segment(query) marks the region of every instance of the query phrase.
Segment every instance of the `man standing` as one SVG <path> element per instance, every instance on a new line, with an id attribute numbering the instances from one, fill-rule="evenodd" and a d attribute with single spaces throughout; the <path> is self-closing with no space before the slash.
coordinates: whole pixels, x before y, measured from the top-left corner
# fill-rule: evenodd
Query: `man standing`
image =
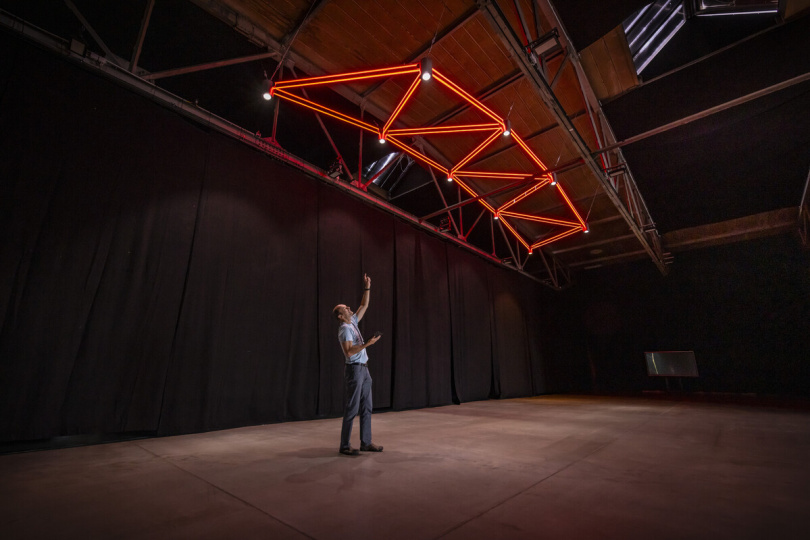
<path id="1" fill-rule="evenodd" d="M 372 444 L 371 427 L 372 401 L 372 380 L 368 371 L 368 356 L 365 349 L 379 340 L 380 336 L 376 335 L 365 343 L 357 325 L 364 315 L 369 305 L 371 282 L 369 275 L 364 274 L 364 291 L 360 305 L 356 314 L 345 304 L 338 304 L 333 310 L 340 324 L 338 337 L 345 359 L 344 383 L 345 387 L 345 404 L 339 453 L 349 455 L 358 455 L 359 451 L 381 452 L 384 447 Z M 360 451 L 350 446 L 352 424 L 359 411 L 360 417 Z"/>

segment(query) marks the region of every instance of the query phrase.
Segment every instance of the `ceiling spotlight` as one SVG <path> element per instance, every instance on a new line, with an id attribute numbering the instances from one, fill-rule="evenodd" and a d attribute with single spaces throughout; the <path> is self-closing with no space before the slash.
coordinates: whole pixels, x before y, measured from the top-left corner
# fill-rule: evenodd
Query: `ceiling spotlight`
<path id="1" fill-rule="evenodd" d="M 420 61 L 420 65 L 421 77 L 423 81 L 429 81 L 432 76 L 432 58 L 426 57 Z"/>
<path id="2" fill-rule="evenodd" d="M 529 256 L 533 254 L 533 252 L 530 248 L 527 254 L 528 256 L 529 254 Z"/>
<path id="3" fill-rule="evenodd" d="M 511 125 L 511 121 L 507 119 L 503 133 L 503 136 L 510 136 L 511 134 L 512 127 Z"/>
<path id="4" fill-rule="evenodd" d="M 263 85 L 266 89 L 262 97 L 266 100 L 270 100 L 272 97 L 271 90 L 273 86 L 273 82 L 269 80 L 264 78 Z"/>
<path id="5" fill-rule="evenodd" d="M 382 144 L 386 143 L 386 139 L 381 137 L 380 139 L 379 137 L 379 143 Z"/>
<path id="6" fill-rule="evenodd" d="M 551 180 L 550 185 L 552 186 L 556 186 L 557 184 L 557 178 L 556 173 L 551 173 Z"/>
<path id="7" fill-rule="evenodd" d="M 591 232 L 590 231 L 589 227 L 586 227 L 583 232 L 587 234 L 587 233 Z"/>
<path id="8" fill-rule="evenodd" d="M 447 182 L 451 182 L 453 181 L 453 177 L 452 174 L 449 174 L 447 178 Z"/>
<path id="9" fill-rule="evenodd" d="M 499 215 L 500 214 L 496 213 L 495 212 L 493 220 L 494 219 L 495 220 L 499 220 Z"/>

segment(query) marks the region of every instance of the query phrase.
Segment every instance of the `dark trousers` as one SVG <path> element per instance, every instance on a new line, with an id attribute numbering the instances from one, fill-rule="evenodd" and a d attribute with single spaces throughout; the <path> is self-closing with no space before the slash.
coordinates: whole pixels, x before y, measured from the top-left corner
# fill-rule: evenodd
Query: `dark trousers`
<path id="1" fill-rule="evenodd" d="M 344 373 L 345 399 L 344 416 L 342 426 L 340 448 L 349 448 L 353 421 L 360 412 L 360 439 L 362 445 L 369 445 L 372 441 L 371 431 L 372 399 L 372 380 L 367 365 L 359 364 L 346 364 Z"/>

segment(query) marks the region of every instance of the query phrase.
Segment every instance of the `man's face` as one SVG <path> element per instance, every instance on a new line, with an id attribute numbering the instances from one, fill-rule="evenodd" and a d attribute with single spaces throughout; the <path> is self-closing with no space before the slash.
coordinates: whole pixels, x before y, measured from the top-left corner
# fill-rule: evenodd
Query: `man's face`
<path id="1" fill-rule="evenodd" d="M 346 305 L 342 305 L 338 310 L 341 317 L 347 321 L 350 321 L 353 314 L 352 310 Z"/>

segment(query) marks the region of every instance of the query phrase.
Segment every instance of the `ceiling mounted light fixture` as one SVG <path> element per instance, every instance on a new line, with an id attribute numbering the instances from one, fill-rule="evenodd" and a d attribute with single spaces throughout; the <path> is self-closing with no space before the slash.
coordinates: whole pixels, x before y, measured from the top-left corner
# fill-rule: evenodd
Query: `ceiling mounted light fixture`
<path id="1" fill-rule="evenodd" d="M 503 132 L 503 136 L 510 136 L 512 130 L 511 121 L 507 119 L 505 124 L 505 128 Z"/>
<path id="2" fill-rule="evenodd" d="M 266 100 L 271 100 L 272 96 L 272 92 L 273 84 L 270 80 L 265 78 L 263 82 L 263 87 L 265 88 L 265 92 L 264 92 L 262 97 Z"/>
<path id="3" fill-rule="evenodd" d="M 432 59 L 428 57 L 424 57 L 420 62 L 420 69 L 421 79 L 424 81 L 429 81 L 432 77 Z"/>

